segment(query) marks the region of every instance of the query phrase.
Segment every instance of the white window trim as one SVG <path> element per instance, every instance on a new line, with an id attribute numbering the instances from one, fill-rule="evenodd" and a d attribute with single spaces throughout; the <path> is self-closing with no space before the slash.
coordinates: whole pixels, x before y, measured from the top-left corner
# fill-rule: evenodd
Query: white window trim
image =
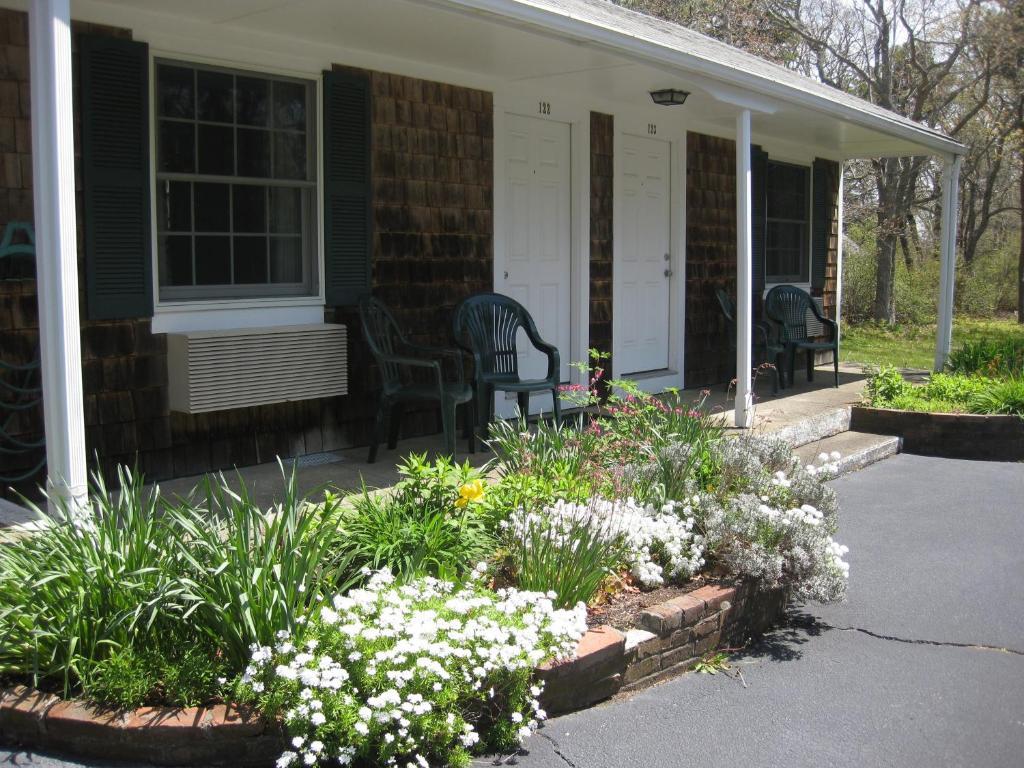
<path id="1" fill-rule="evenodd" d="M 807 229 L 807 244 L 808 280 L 800 282 L 775 282 L 769 281 L 767 271 L 767 246 L 765 242 L 765 257 L 763 267 L 765 271 L 764 278 L 764 290 L 761 298 L 766 297 L 768 292 L 773 288 L 780 285 L 789 285 L 800 288 L 810 294 L 812 285 L 813 255 L 814 180 L 813 163 L 809 163 L 805 160 L 797 160 L 787 159 L 781 156 L 773 158 L 769 155 L 768 162 L 776 162 L 803 167 L 808 170 L 808 206 Z"/>
<path id="2" fill-rule="evenodd" d="M 151 48 L 149 59 L 149 90 L 151 103 L 149 116 L 150 148 L 152 290 L 154 299 L 153 333 L 160 333 L 324 323 L 325 294 L 324 277 L 323 143 L 322 94 L 323 86 L 321 73 L 255 65 L 249 63 L 202 57 L 177 51 Z M 155 68 L 157 59 L 229 68 L 272 76 L 276 75 L 313 81 L 316 110 L 314 125 L 317 159 L 314 251 L 312 260 L 315 271 L 314 294 L 294 296 L 180 300 L 160 300 L 156 180 L 157 175 L 156 130 Z"/>

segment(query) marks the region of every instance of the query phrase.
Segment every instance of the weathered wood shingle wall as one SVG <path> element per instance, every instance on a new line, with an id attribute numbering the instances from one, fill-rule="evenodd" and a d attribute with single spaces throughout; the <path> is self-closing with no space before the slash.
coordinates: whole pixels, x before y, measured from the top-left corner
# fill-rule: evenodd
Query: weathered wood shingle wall
<path id="1" fill-rule="evenodd" d="M 612 270 L 613 248 L 613 175 L 614 119 L 611 115 L 592 112 L 590 118 L 590 260 L 589 285 L 590 305 L 589 328 L 589 347 L 610 355 L 612 348 L 613 275 Z M 611 359 L 604 360 L 603 367 L 611 371 Z"/>

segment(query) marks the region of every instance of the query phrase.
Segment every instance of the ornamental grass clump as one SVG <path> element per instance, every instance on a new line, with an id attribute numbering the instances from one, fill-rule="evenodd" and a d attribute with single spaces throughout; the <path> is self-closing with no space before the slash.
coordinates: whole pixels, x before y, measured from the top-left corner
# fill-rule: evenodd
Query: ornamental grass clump
<path id="1" fill-rule="evenodd" d="M 466 766 L 472 752 L 508 750 L 528 738 L 545 716 L 538 699 L 542 687 L 532 682 L 533 669 L 546 660 L 571 656 L 586 627 L 582 605 L 571 610 L 556 610 L 549 595 L 513 590 L 488 591 L 473 581 L 462 587 L 426 576 L 399 586 L 386 569 L 370 575 L 365 587 L 335 597 L 315 610 L 301 640 L 283 631 L 272 646 L 254 646 L 243 687 L 266 713 L 284 717 L 290 745 L 278 761 L 279 768 L 320 763 L 430 766 Z"/>

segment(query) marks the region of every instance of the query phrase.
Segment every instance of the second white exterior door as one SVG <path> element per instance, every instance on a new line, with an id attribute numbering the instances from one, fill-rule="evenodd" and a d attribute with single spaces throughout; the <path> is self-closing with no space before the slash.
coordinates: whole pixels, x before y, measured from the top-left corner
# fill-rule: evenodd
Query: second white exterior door
<path id="1" fill-rule="evenodd" d="M 618 211 L 622 219 L 618 232 L 621 241 L 615 255 L 613 292 L 616 331 L 614 364 L 616 376 L 668 369 L 669 358 L 671 282 L 673 278 L 671 252 L 671 144 L 665 141 L 624 134 L 622 141 L 622 201 Z"/>
<path id="2" fill-rule="evenodd" d="M 567 381 L 569 377 L 571 290 L 571 133 L 569 124 L 510 114 L 506 114 L 504 124 L 504 259 L 496 278 L 496 290 L 517 299 L 533 316 L 542 338 L 559 348 L 561 362 L 560 380 Z M 535 351 L 521 332 L 519 369 L 523 379 L 542 377 L 546 372 L 546 357 Z M 550 397 L 531 397 L 531 412 L 551 409 Z M 499 394 L 498 411 L 506 411 Z"/>

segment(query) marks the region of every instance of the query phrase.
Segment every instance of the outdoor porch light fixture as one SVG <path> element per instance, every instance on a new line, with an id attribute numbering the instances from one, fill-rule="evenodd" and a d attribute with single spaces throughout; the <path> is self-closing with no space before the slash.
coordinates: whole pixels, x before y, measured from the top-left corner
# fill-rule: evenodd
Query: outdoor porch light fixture
<path id="1" fill-rule="evenodd" d="M 661 106 L 676 106 L 683 105 L 689 95 L 689 92 L 677 89 L 662 89 L 649 92 L 654 103 Z"/>

